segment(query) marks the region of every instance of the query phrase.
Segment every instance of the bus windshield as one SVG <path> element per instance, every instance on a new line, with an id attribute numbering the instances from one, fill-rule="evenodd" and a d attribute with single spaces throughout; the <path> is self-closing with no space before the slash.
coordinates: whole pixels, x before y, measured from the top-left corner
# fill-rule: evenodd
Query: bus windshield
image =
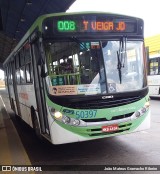
<path id="1" fill-rule="evenodd" d="M 121 40 L 92 40 L 94 41 L 85 40 L 81 41 L 77 39 L 73 39 L 66 41 L 54 41 L 45 43 L 45 48 L 47 59 L 47 67 L 48 75 L 46 78 L 48 89 L 50 94 L 55 96 L 72 95 L 90 95 L 107 94 L 133 91 L 142 89 L 144 83 L 143 72 L 144 65 L 143 58 L 143 41 L 134 41 L 126 40 L 123 44 Z"/>

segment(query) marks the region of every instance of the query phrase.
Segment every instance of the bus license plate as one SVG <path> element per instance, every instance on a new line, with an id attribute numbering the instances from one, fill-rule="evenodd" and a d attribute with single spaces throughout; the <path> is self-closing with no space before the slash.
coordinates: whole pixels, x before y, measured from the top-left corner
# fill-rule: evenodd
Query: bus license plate
<path id="1" fill-rule="evenodd" d="M 119 127 L 118 126 L 116 123 L 115 125 L 103 126 L 102 127 L 102 132 L 112 132 L 117 131 Z"/>

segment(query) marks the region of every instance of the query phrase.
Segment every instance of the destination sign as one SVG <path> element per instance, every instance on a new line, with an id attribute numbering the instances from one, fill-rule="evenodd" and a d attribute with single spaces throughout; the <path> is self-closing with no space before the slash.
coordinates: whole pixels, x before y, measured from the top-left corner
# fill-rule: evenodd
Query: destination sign
<path id="1" fill-rule="evenodd" d="M 114 31 L 116 32 L 123 31 L 125 32 L 128 24 L 126 22 L 122 21 L 115 22 L 111 21 L 91 21 L 85 20 L 80 22 L 82 23 L 76 21 L 72 21 L 60 20 L 61 21 L 57 21 L 57 31 L 62 32 L 95 32 L 93 31 L 98 32 L 104 31 L 102 32 L 110 31 Z M 134 30 L 134 25 L 132 30 L 133 32 Z"/>
<path id="2" fill-rule="evenodd" d="M 133 33 L 137 32 L 137 22 L 135 18 L 134 19 L 130 18 L 121 18 L 114 15 L 112 16 L 105 16 L 107 15 L 101 16 L 89 15 L 83 16 L 77 15 L 79 16 L 66 16 L 54 17 L 53 20 L 53 29 L 55 33 L 84 33 L 94 32 L 96 33 L 103 32 L 116 33 L 114 32 L 121 33 Z"/>
<path id="3" fill-rule="evenodd" d="M 67 35 L 69 36 L 73 35 L 82 34 L 89 34 L 93 33 L 95 34 L 102 33 L 108 35 L 111 33 L 116 34 L 143 34 L 143 20 L 136 18 L 122 15 L 112 14 L 71 14 L 65 14 L 67 15 L 53 16 L 49 17 L 44 20 L 43 25 L 44 29 L 43 29 L 45 38 L 46 37 L 50 37 L 54 36 L 55 37 Z"/>

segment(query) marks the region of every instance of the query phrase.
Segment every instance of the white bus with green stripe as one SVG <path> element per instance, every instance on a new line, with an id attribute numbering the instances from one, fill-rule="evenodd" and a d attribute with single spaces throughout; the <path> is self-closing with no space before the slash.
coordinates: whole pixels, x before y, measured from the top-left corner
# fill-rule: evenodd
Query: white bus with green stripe
<path id="1" fill-rule="evenodd" d="M 146 70 L 146 59 L 144 41 L 144 25 L 142 19 L 135 17 L 109 13 L 89 12 L 81 13 L 61 13 L 44 15 L 38 18 L 6 60 L 4 64 L 9 95 L 11 106 L 17 115 L 34 129 L 36 134 L 40 137 L 44 137 L 54 144 L 60 144 L 90 140 L 126 134 L 138 131 L 144 130 L 150 127 L 150 116 L 149 101 Z"/>

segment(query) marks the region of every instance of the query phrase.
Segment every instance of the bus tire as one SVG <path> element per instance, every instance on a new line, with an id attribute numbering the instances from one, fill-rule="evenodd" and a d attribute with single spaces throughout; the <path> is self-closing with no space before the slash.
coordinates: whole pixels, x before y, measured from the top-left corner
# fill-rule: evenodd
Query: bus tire
<path id="1" fill-rule="evenodd" d="M 36 135 L 39 139 L 42 139 L 42 137 L 39 124 L 38 119 L 37 117 L 34 109 L 32 109 L 31 114 L 32 116 L 33 128 Z"/>
<path id="2" fill-rule="evenodd" d="M 16 115 L 16 111 L 13 98 L 11 100 L 11 108 Z"/>

